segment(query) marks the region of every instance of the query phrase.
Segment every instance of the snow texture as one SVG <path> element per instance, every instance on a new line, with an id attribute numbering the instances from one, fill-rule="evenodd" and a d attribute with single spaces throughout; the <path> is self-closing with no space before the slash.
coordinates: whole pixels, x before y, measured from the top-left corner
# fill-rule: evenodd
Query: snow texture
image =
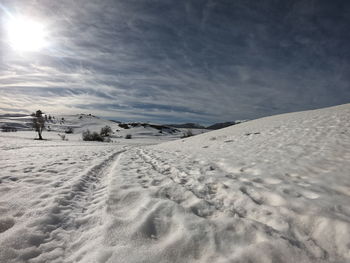
<path id="1" fill-rule="evenodd" d="M 88 121 L 83 125 L 76 121 L 77 134 L 69 135 L 69 141 L 59 140 L 56 133 L 42 133 L 46 141 L 33 141 L 34 132 L 0 133 L 0 262 L 210 262 L 350 262 L 350 104 L 330 108 L 268 117 L 184 139 L 176 139 L 172 134 L 162 136 L 163 140 L 173 140 L 159 144 L 159 138 L 149 134 L 130 140 L 115 137 L 112 143 L 86 142 L 80 141 L 81 126 L 93 129 L 94 125 L 106 125 L 101 119 L 98 124 Z"/>

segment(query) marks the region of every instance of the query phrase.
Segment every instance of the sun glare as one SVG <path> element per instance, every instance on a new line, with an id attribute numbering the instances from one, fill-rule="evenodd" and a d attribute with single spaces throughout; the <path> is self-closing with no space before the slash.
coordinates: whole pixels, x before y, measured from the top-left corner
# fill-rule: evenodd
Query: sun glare
<path id="1" fill-rule="evenodd" d="M 44 48 L 47 44 L 47 34 L 43 25 L 31 19 L 22 17 L 13 17 L 7 21 L 6 28 L 8 38 L 8 42 L 11 47 L 15 50 L 21 52 L 35 52 L 39 51 Z"/>

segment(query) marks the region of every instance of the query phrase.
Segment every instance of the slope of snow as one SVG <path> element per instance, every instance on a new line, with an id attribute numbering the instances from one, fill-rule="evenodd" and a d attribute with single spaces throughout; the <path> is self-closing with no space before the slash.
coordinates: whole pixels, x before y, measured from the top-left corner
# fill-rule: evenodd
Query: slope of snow
<path id="1" fill-rule="evenodd" d="M 350 104 L 331 108 L 276 116 L 260 119 L 177 142 L 166 143 L 153 148 L 148 154 L 159 169 L 164 169 L 169 163 L 169 159 L 181 160 L 171 176 L 178 182 L 184 181 L 184 188 L 189 189 L 207 202 L 212 209 L 210 217 L 226 218 L 229 213 L 247 227 L 255 229 L 243 245 L 248 249 L 236 254 L 237 246 L 230 247 L 230 258 L 245 261 L 254 260 L 261 263 L 264 253 L 272 261 L 294 262 L 301 260 L 308 261 L 345 262 L 350 261 L 350 112 Z M 235 229 L 225 233 L 235 235 Z M 169 148 L 174 150 L 169 154 Z"/>
<path id="2" fill-rule="evenodd" d="M 127 140 L 115 137 L 113 143 L 84 142 L 77 139 L 61 141 L 53 137 L 46 141 L 35 141 L 29 138 L 29 132 L 0 133 L 0 262 L 226 262 L 350 262 L 350 104 L 325 109 L 274 116 L 244 123 L 193 137 L 150 146 L 159 142 L 143 128 L 134 135 L 145 132 L 143 139 Z M 103 125 L 96 121 L 96 129 Z M 171 136 L 163 136 L 169 140 L 174 140 Z M 88 127 L 93 127 L 90 120 Z"/>

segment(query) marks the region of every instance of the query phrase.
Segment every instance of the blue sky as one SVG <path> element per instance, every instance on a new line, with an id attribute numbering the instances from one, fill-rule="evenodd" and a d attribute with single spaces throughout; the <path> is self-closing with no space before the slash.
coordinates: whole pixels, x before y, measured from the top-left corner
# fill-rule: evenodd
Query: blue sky
<path id="1" fill-rule="evenodd" d="M 2 26 L 0 53 L 0 112 L 31 112 L 39 108 L 48 113 L 88 113 L 121 120 L 150 121 L 167 123 L 186 122 L 210 123 L 240 119 L 252 119 L 280 113 L 318 108 L 350 102 L 350 2 L 337 0 L 303 0 L 297 1 L 255 0 L 61 0 L 2 0 L 1 18 L 4 25 L 9 16 L 23 15 L 36 19 L 45 26 L 49 45 L 38 52 L 18 52 L 9 46 Z"/>

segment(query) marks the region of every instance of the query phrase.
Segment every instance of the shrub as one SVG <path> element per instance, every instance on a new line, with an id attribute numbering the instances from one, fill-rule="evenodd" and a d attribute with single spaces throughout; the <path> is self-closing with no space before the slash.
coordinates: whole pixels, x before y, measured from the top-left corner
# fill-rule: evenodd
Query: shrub
<path id="1" fill-rule="evenodd" d="M 104 140 L 104 139 L 99 133 L 95 132 L 91 132 L 88 130 L 84 131 L 83 130 L 82 137 L 85 142 L 86 141 L 99 141 L 103 142 Z"/>
<path id="2" fill-rule="evenodd" d="M 106 137 L 110 136 L 110 135 L 112 132 L 112 130 L 110 126 L 106 125 L 105 127 L 101 128 L 100 135 L 104 137 Z"/>
<path id="3" fill-rule="evenodd" d="M 120 123 L 119 126 L 121 128 L 128 129 L 131 128 L 127 125 L 129 124 L 126 124 Z"/>
<path id="4" fill-rule="evenodd" d="M 65 133 L 68 134 L 70 134 L 74 133 L 74 129 L 72 127 L 68 127 L 65 129 Z"/>
<path id="5" fill-rule="evenodd" d="M 189 129 L 184 132 L 183 133 L 182 137 L 180 138 L 185 138 L 189 137 L 194 136 L 194 135 L 191 129 Z"/>
<path id="6" fill-rule="evenodd" d="M 6 126 L 2 126 L 2 132 L 17 132 L 17 128 L 13 127 Z"/>
<path id="7" fill-rule="evenodd" d="M 132 135 L 131 134 L 127 134 L 125 137 L 125 139 L 132 139 Z"/>
<path id="8" fill-rule="evenodd" d="M 92 140 L 95 141 L 102 141 L 103 143 L 104 139 L 101 135 L 96 132 L 93 132 L 92 135 Z"/>
<path id="9" fill-rule="evenodd" d="M 85 141 L 90 141 L 92 137 L 91 132 L 88 130 L 84 131 L 83 131 L 82 135 L 82 139 Z"/>

